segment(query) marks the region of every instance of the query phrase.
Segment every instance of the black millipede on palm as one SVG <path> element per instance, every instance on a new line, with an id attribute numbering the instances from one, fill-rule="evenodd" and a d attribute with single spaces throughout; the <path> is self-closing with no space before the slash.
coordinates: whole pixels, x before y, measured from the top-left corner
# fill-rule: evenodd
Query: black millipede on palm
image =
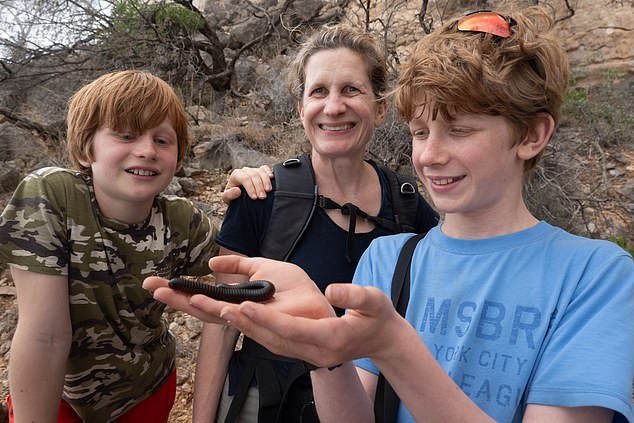
<path id="1" fill-rule="evenodd" d="M 183 278 L 174 278 L 169 281 L 169 287 L 178 290 L 192 294 L 202 294 L 214 299 L 234 303 L 239 303 L 245 301 L 261 302 L 269 299 L 275 294 L 275 287 L 271 282 L 264 280 L 257 280 L 234 284 L 223 284 L 213 285 Z"/>

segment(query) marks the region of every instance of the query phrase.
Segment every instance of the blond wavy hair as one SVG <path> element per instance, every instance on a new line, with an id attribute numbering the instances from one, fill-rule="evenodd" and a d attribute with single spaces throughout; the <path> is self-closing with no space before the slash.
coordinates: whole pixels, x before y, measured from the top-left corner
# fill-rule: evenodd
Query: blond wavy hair
<path id="1" fill-rule="evenodd" d="M 321 51 L 346 48 L 360 55 L 366 62 L 368 75 L 375 97 L 382 100 L 387 88 L 388 72 L 384 56 L 377 40 L 372 34 L 361 31 L 345 25 L 325 26 L 311 35 L 303 44 L 290 66 L 287 78 L 287 85 L 292 96 L 298 101 L 302 100 L 305 83 L 305 67 L 310 57 Z"/>

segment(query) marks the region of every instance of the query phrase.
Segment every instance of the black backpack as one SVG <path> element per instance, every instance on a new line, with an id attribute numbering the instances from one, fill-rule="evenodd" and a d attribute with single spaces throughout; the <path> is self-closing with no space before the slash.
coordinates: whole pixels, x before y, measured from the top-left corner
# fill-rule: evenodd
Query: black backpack
<path id="1" fill-rule="evenodd" d="M 290 159 L 274 166 L 276 189 L 274 193 L 273 209 L 260 250 L 264 257 L 287 261 L 306 229 L 316 208 L 341 209 L 343 213 L 350 215 L 351 224 L 349 235 L 354 236 L 354 223 L 357 216 L 368 219 L 394 233 L 409 232 L 416 233 L 416 219 L 418 207 L 418 189 L 414 178 L 397 173 L 383 165 L 376 164 L 388 178 L 392 203 L 394 221 L 375 216 L 371 216 L 349 203 L 340 205 L 330 199 L 319 194 L 317 188 L 309 155 L 304 154 L 296 158 Z"/>

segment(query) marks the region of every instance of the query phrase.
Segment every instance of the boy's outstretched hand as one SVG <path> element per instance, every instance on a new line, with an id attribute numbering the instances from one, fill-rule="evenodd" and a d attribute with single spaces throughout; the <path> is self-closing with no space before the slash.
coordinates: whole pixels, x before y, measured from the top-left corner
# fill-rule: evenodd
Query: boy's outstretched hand
<path id="1" fill-rule="evenodd" d="M 293 264 L 260 258 L 249 258 L 231 255 L 214 257 L 210 261 L 210 268 L 218 273 L 240 274 L 249 276 L 249 280 L 269 280 L 275 284 L 276 290 L 274 297 L 266 302 L 267 309 L 276 310 L 291 316 L 301 316 L 313 319 L 335 316 L 333 309 L 314 283 L 301 268 Z M 167 280 L 159 277 L 149 277 L 144 280 L 143 287 L 153 292 L 153 297 L 175 309 L 186 312 L 204 321 L 212 323 L 227 323 L 226 319 L 222 318 L 223 314 L 230 311 L 238 314 L 240 305 L 217 300 L 201 295 L 192 295 L 169 288 Z M 220 280 L 216 283 L 224 283 Z"/>
<path id="2" fill-rule="evenodd" d="M 233 304 L 214 300 L 201 295 L 189 296 L 167 288 L 167 281 L 149 277 L 144 283 L 144 287 L 154 291 L 154 297 L 172 307 L 186 312 L 204 321 L 217 323 L 221 321 L 231 325 L 275 353 L 304 360 L 322 367 L 328 367 L 360 357 L 385 358 L 395 352 L 391 346 L 396 345 L 400 327 L 409 325 L 395 311 L 389 298 L 376 288 L 368 288 L 350 284 L 330 284 L 324 296 L 303 270 L 292 264 L 261 258 L 249 258 L 237 256 L 221 256 L 210 259 L 210 267 L 216 272 L 248 275 L 250 280 L 262 279 L 271 281 L 277 288 L 273 299 L 264 303 L 245 302 L 241 304 Z M 332 306 L 348 309 L 348 314 L 337 319 Z"/>

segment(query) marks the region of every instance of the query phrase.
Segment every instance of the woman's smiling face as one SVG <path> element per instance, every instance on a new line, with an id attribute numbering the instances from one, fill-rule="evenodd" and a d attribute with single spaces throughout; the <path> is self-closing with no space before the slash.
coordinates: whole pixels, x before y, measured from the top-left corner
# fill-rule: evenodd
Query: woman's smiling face
<path id="1" fill-rule="evenodd" d="M 371 139 L 375 128 L 383 123 L 386 109 L 385 101 L 377 101 L 368 74 L 368 66 L 362 56 L 346 48 L 339 48 L 331 50 L 322 50 L 311 56 L 305 64 L 305 87 L 299 110 L 301 119 L 314 153 L 335 157 L 363 154 L 367 144 Z"/>

